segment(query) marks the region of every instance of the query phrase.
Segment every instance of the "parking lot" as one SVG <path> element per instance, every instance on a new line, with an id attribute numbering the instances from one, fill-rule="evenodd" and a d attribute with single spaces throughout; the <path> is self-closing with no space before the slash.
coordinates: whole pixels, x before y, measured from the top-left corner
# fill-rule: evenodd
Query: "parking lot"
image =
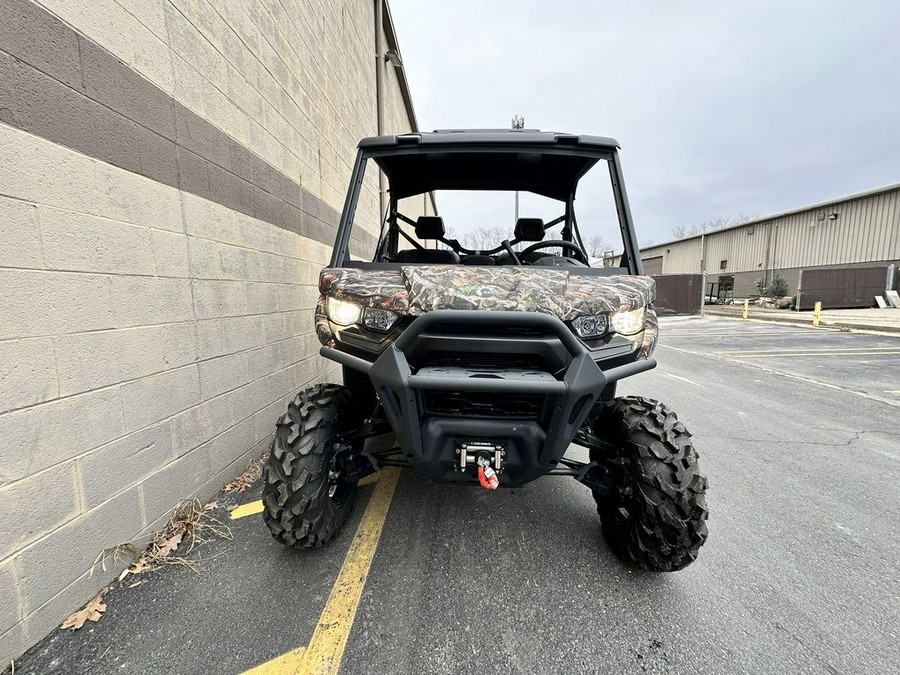
<path id="1" fill-rule="evenodd" d="M 650 574 L 625 567 L 607 550 L 589 490 L 568 477 L 546 477 L 520 489 L 494 492 L 433 484 L 410 471 L 385 470 L 360 490 L 355 514 L 335 543 L 321 551 L 288 551 L 273 541 L 253 508 L 260 486 L 221 499 L 215 512 L 230 525 L 234 539 L 215 541 L 199 549 L 199 574 L 174 566 L 140 575 L 140 585 L 109 592 L 104 618 L 77 631 L 56 631 L 17 663 L 15 673 L 159 672 L 176 673 L 313 673 L 319 659 L 346 673 L 895 673 L 900 671 L 900 337 L 692 316 L 663 319 L 657 370 L 623 382 L 619 394 L 641 394 L 670 403 L 693 434 L 709 484 L 710 536 L 696 563 L 675 575 Z M 248 516 L 232 519 L 224 507 L 236 501 L 247 506 Z"/>

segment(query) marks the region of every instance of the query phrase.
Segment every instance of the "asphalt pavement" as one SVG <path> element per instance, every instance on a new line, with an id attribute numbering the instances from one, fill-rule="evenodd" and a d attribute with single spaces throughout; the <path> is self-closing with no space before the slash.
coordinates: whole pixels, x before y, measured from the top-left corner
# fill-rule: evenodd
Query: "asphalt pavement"
<path id="1" fill-rule="evenodd" d="M 140 585 L 109 592 L 104 618 L 78 631 L 56 631 L 16 664 L 16 673 L 239 673 L 268 662 L 254 673 L 312 672 L 303 650 L 339 641 L 336 659 L 341 673 L 898 673 L 900 661 L 900 337 L 722 319 L 664 318 L 656 370 L 623 382 L 619 394 L 640 394 L 668 402 L 692 432 L 709 482 L 709 540 L 694 565 L 672 575 L 641 572 L 621 564 L 606 547 L 589 490 L 567 477 L 545 477 L 521 489 L 491 491 L 434 484 L 406 469 L 394 489 L 386 476 L 360 489 L 356 512 L 339 538 L 323 551 L 291 551 L 274 543 L 257 514 L 230 521 L 234 537 L 199 548 L 199 574 L 177 566 L 139 575 Z M 258 499 L 258 485 L 244 493 L 220 498 L 216 514 L 227 520 L 227 504 Z M 349 567 L 369 542 L 371 568 Z M 353 591 L 359 595 L 355 615 L 347 609 Z M 380 522 L 373 503 L 385 506 Z"/>

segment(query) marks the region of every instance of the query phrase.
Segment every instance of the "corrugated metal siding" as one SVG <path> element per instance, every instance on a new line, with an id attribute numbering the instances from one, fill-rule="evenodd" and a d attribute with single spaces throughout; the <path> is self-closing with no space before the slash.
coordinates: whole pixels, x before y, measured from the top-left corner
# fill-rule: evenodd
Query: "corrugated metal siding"
<path id="1" fill-rule="evenodd" d="M 663 274 L 701 272 L 702 248 L 705 242 L 706 256 L 705 270 L 710 274 L 758 273 L 762 275 L 766 270 L 895 260 L 900 259 L 900 190 L 894 190 L 847 201 L 840 201 L 765 221 L 754 222 L 743 226 L 642 249 L 643 258 L 663 256 Z M 835 220 L 827 219 L 830 213 L 839 214 Z M 721 260 L 727 260 L 726 269 L 720 269 Z M 747 234 L 752 226 L 754 234 Z"/>

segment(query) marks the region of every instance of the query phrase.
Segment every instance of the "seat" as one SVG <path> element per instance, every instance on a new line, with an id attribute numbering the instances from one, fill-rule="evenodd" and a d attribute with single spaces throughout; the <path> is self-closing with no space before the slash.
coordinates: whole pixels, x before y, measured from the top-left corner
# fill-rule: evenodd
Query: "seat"
<path id="1" fill-rule="evenodd" d="M 396 262 L 442 264 L 460 264 L 460 258 L 458 254 L 451 250 L 429 249 L 418 249 L 414 248 L 398 251 L 395 258 Z M 421 240 L 441 240 L 445 234 L 443 219 L 439 216 L 419 216 L 416 222 L 415 229 L 416 237 Z"/>
<path id="2" fill-rule="evenodd" d="M 415 249 L 405 249 L 398 252 L 395 258 L 396 262 L 415 263 L 448 264 L 460 264 L 460 256 L 453 251 L 448 250 L 430 249 L 423 250 Z"/>
<path id="3" fill-rule="evenodd" d="M 495 258 L 488 255 L 471 254 L 462 257 L 461 261 L 463 265 L 486 266 L 494 266 L 497 262 Z"/>

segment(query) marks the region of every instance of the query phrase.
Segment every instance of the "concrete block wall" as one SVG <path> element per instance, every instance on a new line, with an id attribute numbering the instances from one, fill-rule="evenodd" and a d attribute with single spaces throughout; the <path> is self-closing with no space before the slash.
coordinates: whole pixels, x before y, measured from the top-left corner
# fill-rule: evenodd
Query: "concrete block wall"
<path id="1" fill-rule="evenodd" d="M 51 630 L 122 568 L 113 564 L 104 572 L 92 563 L 105 548 L 140 539 L 163 524 L 179 499 L 211 496 L 267 447 L 277 418 L 297 390 L 316 381 L 339 381 L 340 370 L 318 356 L 312 318 L 319 269 L 327 262 L 358 138 L 375 133 L 374 12 L 372 0 L 335 2 L 171 0 L 0 0 L 0 611 L 0 663 L 8 663 Z M 351 243 L 357 255 L 371 252 L 377 233 L 377 182 L 369 180 L 360 220 L 366 228 Z M 412 130 L 395 78 L 388 78 L 387 132 Z"/>

